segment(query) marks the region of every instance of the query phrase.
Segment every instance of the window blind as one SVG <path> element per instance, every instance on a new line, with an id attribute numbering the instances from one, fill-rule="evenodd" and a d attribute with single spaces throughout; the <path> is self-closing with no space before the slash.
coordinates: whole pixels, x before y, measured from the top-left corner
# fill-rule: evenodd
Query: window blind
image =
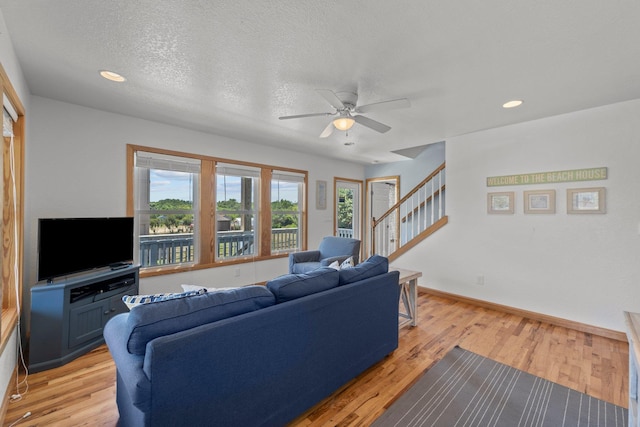
<path id="1" fill-rule="evenodd" d="M 174 157 L 165 155 L 166 156 L 150 155 L 142 155 L 137 152 L 136 159 L 136 166 L 144 168 L 191 173 L 200 173 L 200 162 L 199 160 Z"/>
<path id="2" fill-rule="evenodd" d="M 15 123 L 18 119 L 18 115 L 13 105 L 9 99 L 6 95 L 7 94 L 3 94 L 3 106 L 7 111 L 7 112 Z"/>
<path id="3" fill-rule="evenodd" d="M 277 171 L 272 172 L 272 180 L 291 182 L 296 182 L 300 183 L 304 182 L 305 175 L 293 172 Z"/>
<path id="4" fill-rule="evenodd" d="M 4 109 L 3 107 L 3 136 L 6 137 L 12 137 L 14 136 L 13 131 L 13 120 L 10 114 L 5 107 Z"/>
<path id="5" fill-rule="evenodd" d="M 245 177 L 259 178 L 261 172 L 259 168 L 257 168 L 246 166 L 228 164 L 218 163 L 216 166 L 216 173 L 220 175 L 230 176 Z"/>

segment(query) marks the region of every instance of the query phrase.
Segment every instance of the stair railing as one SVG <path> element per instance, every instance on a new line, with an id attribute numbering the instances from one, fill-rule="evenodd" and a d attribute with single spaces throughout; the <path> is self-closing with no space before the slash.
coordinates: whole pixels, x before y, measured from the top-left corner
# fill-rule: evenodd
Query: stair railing
<path id="1" fill-rule="evenodd" d="M 402 198 L 378 219 L 373 218 L 372 235 L 372 253 L 392 258 L 396 257 L 445 224 L 447 220 L 445 213 L 445 162 L 441 165 Z"/>

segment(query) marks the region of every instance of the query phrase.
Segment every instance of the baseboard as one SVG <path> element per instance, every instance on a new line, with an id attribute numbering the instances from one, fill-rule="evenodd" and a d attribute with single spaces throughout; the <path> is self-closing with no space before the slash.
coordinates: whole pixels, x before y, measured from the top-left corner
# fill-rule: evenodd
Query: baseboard
<path id="1" fill-rule="evenodd" d="M 519 316 L 553 325 L 575 330 L 623 342 L 627 342 L 627 338 L 624 332 L 617 331 L 560 318 L 490 302 L 450 293 L 422 286 L 418 286 L 418 291 L 424 293 L 445 298 L 470 304 L 489 309 Z"/>

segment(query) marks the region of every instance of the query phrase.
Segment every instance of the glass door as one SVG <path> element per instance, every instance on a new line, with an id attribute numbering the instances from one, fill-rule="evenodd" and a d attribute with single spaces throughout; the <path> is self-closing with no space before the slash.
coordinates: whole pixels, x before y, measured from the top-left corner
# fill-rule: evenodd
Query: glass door
<path id="1" fill-rule="evenodd" d="M 334 193 L 335 197 L 334 206 L 334 232 L 335 236 L 361 239 L 361 225 L 362 199 L 361 195 L 362 191 L 362 182 L 360 181 L 341 178 L 335 178 L 334 183 Z"/>
<path id="2" fill-rule="evenodd" d="M 396 211 L 392 212 L 384 218 L 384 222 L 379 224 L 374 232 L 374 223 L 379 220 L 399 201 L 400 176 L 389 176 L 387 177 L 371 178 L 367 179 L 367 238 L 365 244 L 367 256 L 373 255 L 374 252 L 380 254 L 388 254 L 393 252 L 397 247 L 397 230 Z"/>

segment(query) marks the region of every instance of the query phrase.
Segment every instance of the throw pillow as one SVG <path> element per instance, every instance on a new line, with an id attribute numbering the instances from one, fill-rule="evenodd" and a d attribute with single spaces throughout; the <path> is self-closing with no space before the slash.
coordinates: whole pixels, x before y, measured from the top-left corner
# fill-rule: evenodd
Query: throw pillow
<path id="1" fill-rule="evenodd" d="M 344 260 L 340 266 L 340 269 L 350 268 L 354 267 L 354 260 L 353 256 L 352 256 Z"/>
<path id="2" fill-rule="evenodd" d="M 207 287 L 200 285 L 196 285 L 182 284 L 181 286 L 184 292 L 193 291 L 197 291 L 203 289 L 204 289 L 208 292 L 213 292 L 225 290 L 236 289 L 239 287 Z"/>
<path id="3" fill-rule="evenodd" d="M 337 270 L 340 270 L 341 268 L 341 267 L 340 263 L 337 260 L 333 262 L 327 267 Z"/>
<path id="4" fill-rule="evenodd" d="M 196 295 L 200 295 L 207 291 L 204 287 L 199 289 L 180 293 L 163 293 L 148 295 L 123 295 L 122 300 L 129 310 L 139 305 L 170 300 L 173 299 L 183 298 Z"/>

